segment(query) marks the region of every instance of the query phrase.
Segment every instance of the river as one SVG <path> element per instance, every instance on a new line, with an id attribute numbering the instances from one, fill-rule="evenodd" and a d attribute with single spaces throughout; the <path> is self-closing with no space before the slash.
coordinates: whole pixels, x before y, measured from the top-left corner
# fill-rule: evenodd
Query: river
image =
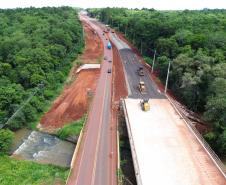
<path id="1" fill-rule="evenodd" d="M 66 167 L 70 167 L 70 164 L 74 150 L 75 146 L 76 145 L 72 143 L 67 141 L 61 140 L 55 136 L 40 132 L 36 131 L 32 131 L 25 129 L 21 129 L 15 133 L 15 137 L 14 142 L 12 148 L 12 156 L 18 158 L 28 160 L 30 160 L 42 163 L 53 164 L 59 166 Z"/>

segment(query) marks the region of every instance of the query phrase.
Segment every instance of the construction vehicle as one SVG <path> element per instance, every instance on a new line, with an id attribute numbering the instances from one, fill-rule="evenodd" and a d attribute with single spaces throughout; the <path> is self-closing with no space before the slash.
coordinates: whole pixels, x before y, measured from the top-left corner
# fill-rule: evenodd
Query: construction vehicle
<path id="1" fill-rule="evenodd" d="M 109 42 L 108 41 L 107 48 L 109 49 L 113 48 L 112 47 L 111 43 Z"/>
<path id="2" fill-rule="evenodd" d="M 140 81 L 139 84 L 138 88 L 141 93 L 144 94 L 146 91 L 145 83 L 142 81 Z"/>
<path id="3" fill-rule="evenodd" d="M 106 31 L 109 32 L 111 30 L 109 26 L 110 25 L 106 25 Z"/>
<path id="4" fill-rule="evenodd" d="M 140 76 L 144 76 L 144 70 L 142 66 L 140 66 L 137 71 L 138 75 Z"/>
<path id="5" fill-rule="evenodd" d="M 149 111 L 150 110 L 150 106 L 149 101 L 148 99 L 143 99 L 142 101 L 141 99 L 140 106 L 141 104 L 141 109 L 144 111 Z"/>

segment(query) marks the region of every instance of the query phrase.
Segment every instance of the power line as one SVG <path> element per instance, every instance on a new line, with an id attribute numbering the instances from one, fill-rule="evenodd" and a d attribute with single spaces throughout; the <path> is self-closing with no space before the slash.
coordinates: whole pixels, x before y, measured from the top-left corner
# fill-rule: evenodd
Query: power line
<path id="1" fill-rule="evenodd" d="M 9 124 L 17 115 L 29 102 L 38 91 L 40 89 L 44 87 L 44 85 L 42 82 L 40 85 L 39 83 L 37 87 L 36 87 L 34 92 L 32 93 L 31 94 L 28 98 L 16 111 L 17 112 L 14 112 L 12 116 L 4 123 L 6 124 L 1 124 L 0 127 L 0 129 Z"/>

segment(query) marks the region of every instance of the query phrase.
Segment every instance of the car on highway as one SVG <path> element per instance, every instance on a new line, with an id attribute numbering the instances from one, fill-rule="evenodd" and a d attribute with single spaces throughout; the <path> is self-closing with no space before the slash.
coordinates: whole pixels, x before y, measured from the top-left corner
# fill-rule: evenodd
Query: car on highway
<path id="1" fill-rule="evenodd" d="M 113 62 L 111 61 L 113 60 L 108 60 L 109 63 Z"/>
<path id="2" fill-rule="evenodd" d="M 107 73 L 111 73 L 111 69 L 109 68 L 107 72 Z"/>
<path id="3" fill-rule="evenodd" d="M 112 47 L 110 40 L 107 44 L 107 48 L 109 49 L 113 48 Z"/>
<path id="4" fill-rule="evenodd" d="M 104 60 L 107 60 L 108 59 L 107 56 L 104 56 Z"/>

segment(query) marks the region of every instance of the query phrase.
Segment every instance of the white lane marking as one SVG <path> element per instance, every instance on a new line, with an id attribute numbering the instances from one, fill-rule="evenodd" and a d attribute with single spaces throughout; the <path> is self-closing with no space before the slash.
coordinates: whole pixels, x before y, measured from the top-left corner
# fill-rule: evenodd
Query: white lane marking
<path id="1" fill-rule="evenodd" d="M 82 150 L 81 158 L 78 169 L 78 172 L 76 177 L 75 184 L 79 183 L 78 182 L 78 176 L 79 176 L 82 163 L 82 160 L 84 156 L 84 151 L 85 149 Z M 84 142 L 84 147 L 86 145 L 88 138 L 87 140 L 88 132 L 88 127 L 87 129 L 87 133 L 86 138 Z M 88 21 L 87 23 L 89 24 Z M 104 103 L 104 102 L 103 101 L 103 103 Z M 93 110 L 93 107 L 92 108 Z"/>
<path id="2" fill-rule="evenodd" d="M 93 185 L 95 182 L 96 166 L 97 164 L 97 154 L 99 150 L 100 139 L 101 131 L 100 129 L 103 123 L 103 119 L 101 119 L 101 123 L 100 123 L 98 128 L 99 132 L 98 133 L 97 143 L 95 152 L 94 165 L 92 175 L 92 179 L 91 184 Z M 103 103 L 102 108 L 104 107 L 105 97 L 106 92 L 106 88 L 105 88 L 104 89 L 104 96 L 103 94 L 104 99 Z M 100 118 L 102 118 L 103 114 L 103 109 L 102 109 Z M 107 82 L 107 78 L 106 77 L 105 83 L 105 87 L 106 87 Z"/>
<path id="3" fill-rule="evenodd" d="M 101 120 L 101 124 L 99 126 L 99 130 L 97 142 L 97 145 L 95 153 L 94 166 L 92 174 L 92 179 L 91 184 L 93 185 L 95 182 L 96 166 L 97 164 L 97 154 L 99 150 L 100 139 L 101 131 L 100 129 L 102 124 L 103 124 L 103 119 L 102 119 Z M 108 78 L 106 77 L 109 77 L 105 74 L 106 75 L 105 84 L 104 93 L 103 98 L 104 96 L 103 106 L 102 106 L 104 109 L 104 103 L 106 99 L 105 94 L 106 96 L 106 90 Z M 101 117 L 102 118 L 103 113 L 103 108 L 101 114 L 100 118 Z M 105 53 L 109 50 L 104 49 L 104 53 Z"/>

